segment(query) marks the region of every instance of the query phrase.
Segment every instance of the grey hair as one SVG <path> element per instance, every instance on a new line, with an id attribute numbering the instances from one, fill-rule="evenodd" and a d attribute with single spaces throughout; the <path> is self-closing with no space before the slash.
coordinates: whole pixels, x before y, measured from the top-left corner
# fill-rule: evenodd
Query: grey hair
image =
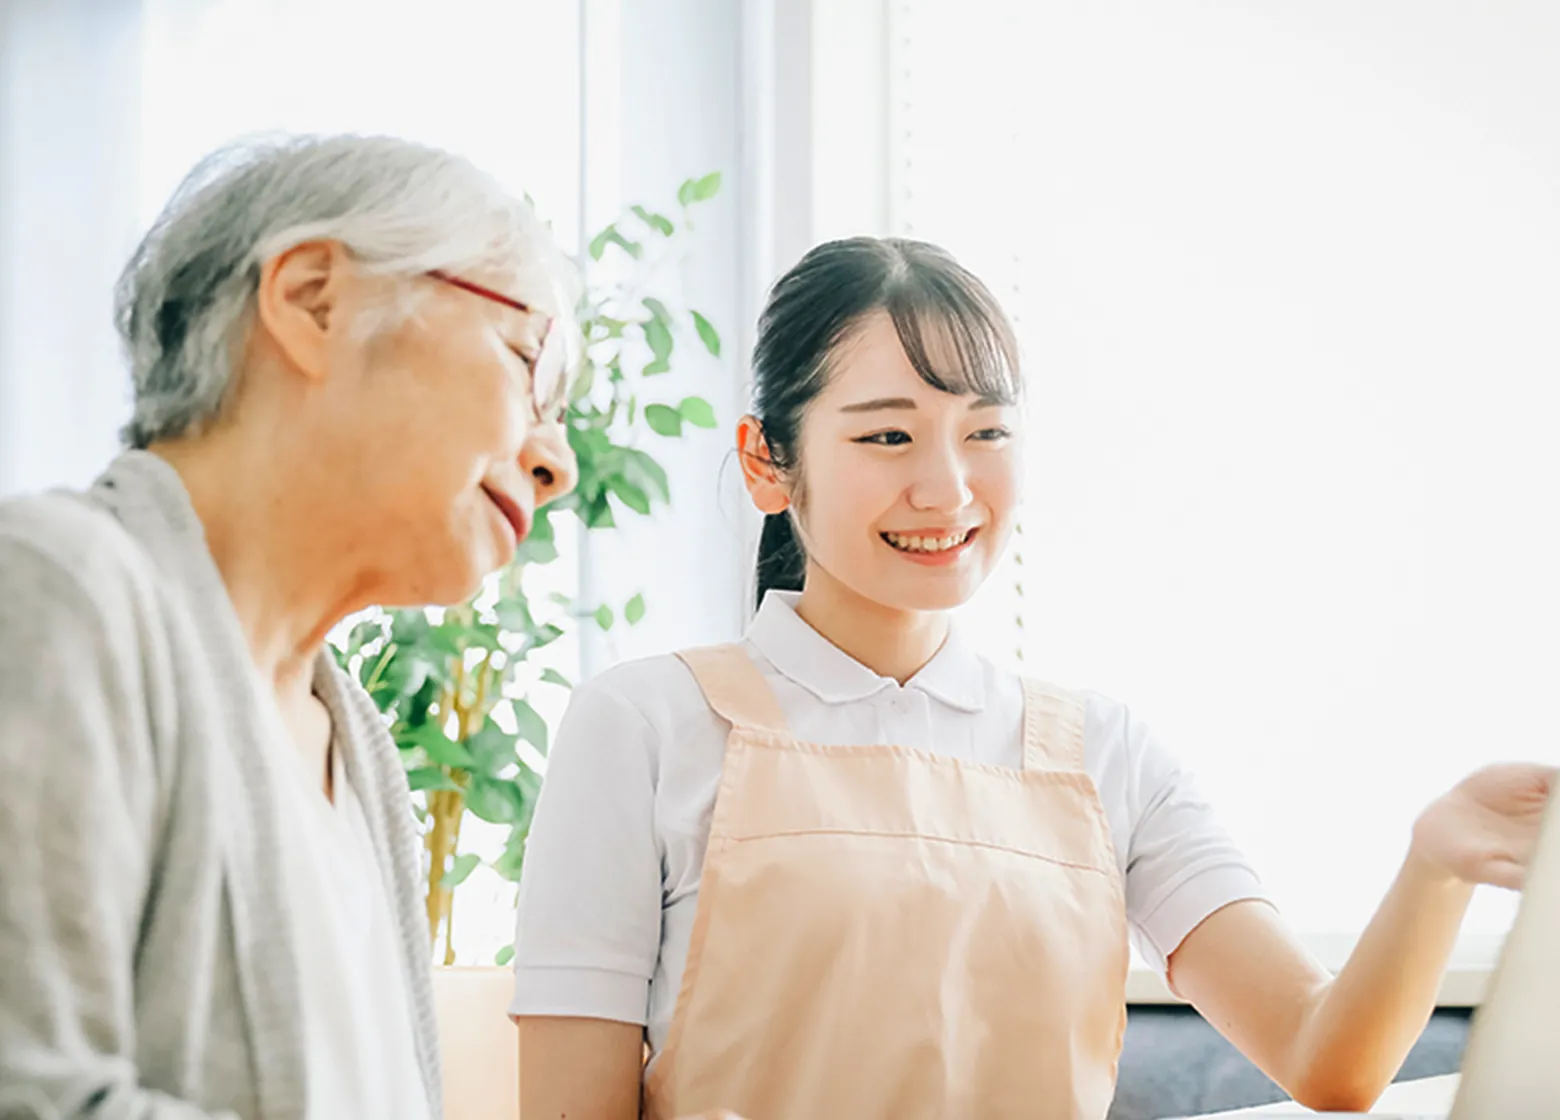
<path id="1" fill-rule="evenodd" d="M 573 316 L 578 274 L 527 202 L 516 198 L 490 176 L 459 156 L 399 139 L 345 135 L 254 139 L 239 142 L 205 157 L 184 180 L 124 268 L 116 289 L 116 324 L 131 366 L 135 408 L 121 438 L 130 447 L 143 448 L 156 441 L 198 434 L 220 416 L 250 327 L 263 262 L 308 241 L 339 241 L 365 270 L 380 274 L 413 276 L 435 269 L 463 272 L 493 270 L 515 278 L 514 296 L 559 319 L 552 333 L 574 349 Z M 390 315 L 407 313 L 411 305 L 403 301 Z"/>

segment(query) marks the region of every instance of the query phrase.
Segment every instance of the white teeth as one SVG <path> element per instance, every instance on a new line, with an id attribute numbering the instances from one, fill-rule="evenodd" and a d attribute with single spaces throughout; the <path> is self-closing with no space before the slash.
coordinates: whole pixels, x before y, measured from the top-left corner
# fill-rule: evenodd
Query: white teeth
<path id="1" fill-rule="evenodd" d="M 904 535 L 891 533 L 882 534 L 893 547 L 904 551 L 919 552 L 939 552 L 948 550 L 963 544 L 968 538 L 973 530 L 968 530 L 940 538 Z"/>

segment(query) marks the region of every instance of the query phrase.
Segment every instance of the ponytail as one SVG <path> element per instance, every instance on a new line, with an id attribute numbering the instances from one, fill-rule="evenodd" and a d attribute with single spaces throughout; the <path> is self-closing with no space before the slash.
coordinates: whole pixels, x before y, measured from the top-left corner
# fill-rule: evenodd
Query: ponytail
<path id="1" fill-rule="evenodd" d="M 766 515 L 759 544 L 756 568 L 756 605 L 761 607 L 768 590 L 799 591 L 803 589 L 806 565 L 804 552 L 797 537 L 790 512 Z"/>

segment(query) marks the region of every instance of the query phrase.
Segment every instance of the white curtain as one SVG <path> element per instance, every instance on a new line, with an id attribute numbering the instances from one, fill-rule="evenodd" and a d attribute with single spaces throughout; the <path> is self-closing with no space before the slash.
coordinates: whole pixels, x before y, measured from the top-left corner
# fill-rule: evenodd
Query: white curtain
<path id="1" fill-rule="evenodd" d="M 1551 710 L 1560 667 L 1560 539 L 1554 506 L 1559 473 L 1560 136 L 1560 10 L 1540 0 L 1465 5 L 1401 0 L 1276 0 L 1258 5 L 1110 1 L 894 0 L 889 9 L 890 210 L 893 229 L 944 242 L 989 280 L 1017 318 L 1035 391 L 1030 488 L 1018 556 L 979 615 L 992 650 L 1020 650 L 1031 672 L 1112 693 L 1135 707 L 1196 770 L 1294 922 L 1319 945 L 1347 946 L 1387 887 L 1420 807 L 1469 768 L 1504 757 L 1560 758 Z M 1464 947 L 1476 959 L 1510 921 L 1510 896 L 1479 897 Z"/>
<path id="2" fill-rule="evenodd" d="M 88 482 L 117 449 L 117 431 L 128 415 L 128 392 L 112 324 L 112 285 L 138 234 L 136 137 L 139 124 L 140 3 L 119 0 L 0 0 L 0 494 Z"/>

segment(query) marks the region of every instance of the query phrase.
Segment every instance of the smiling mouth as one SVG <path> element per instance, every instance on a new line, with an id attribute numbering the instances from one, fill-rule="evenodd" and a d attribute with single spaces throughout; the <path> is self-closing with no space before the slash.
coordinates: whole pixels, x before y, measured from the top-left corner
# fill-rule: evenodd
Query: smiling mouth
<path id="1" fill-rule="evenodd" d="M 529 529 L 528 518 L 516 503 L 502 492 L 483 484 L 481 489 L 498 509 L 513 530 L 517 543 L 524 541 L 528 535 Z"/>
<path id="2" fill-rule="evenodd" d="M 919 554 L 935 554 L 956 550 L 969 542 L 979 532 L 978 527 L 947 534 L 885 533 L 880 534 L 883 540 L 898 551 Z"/>

